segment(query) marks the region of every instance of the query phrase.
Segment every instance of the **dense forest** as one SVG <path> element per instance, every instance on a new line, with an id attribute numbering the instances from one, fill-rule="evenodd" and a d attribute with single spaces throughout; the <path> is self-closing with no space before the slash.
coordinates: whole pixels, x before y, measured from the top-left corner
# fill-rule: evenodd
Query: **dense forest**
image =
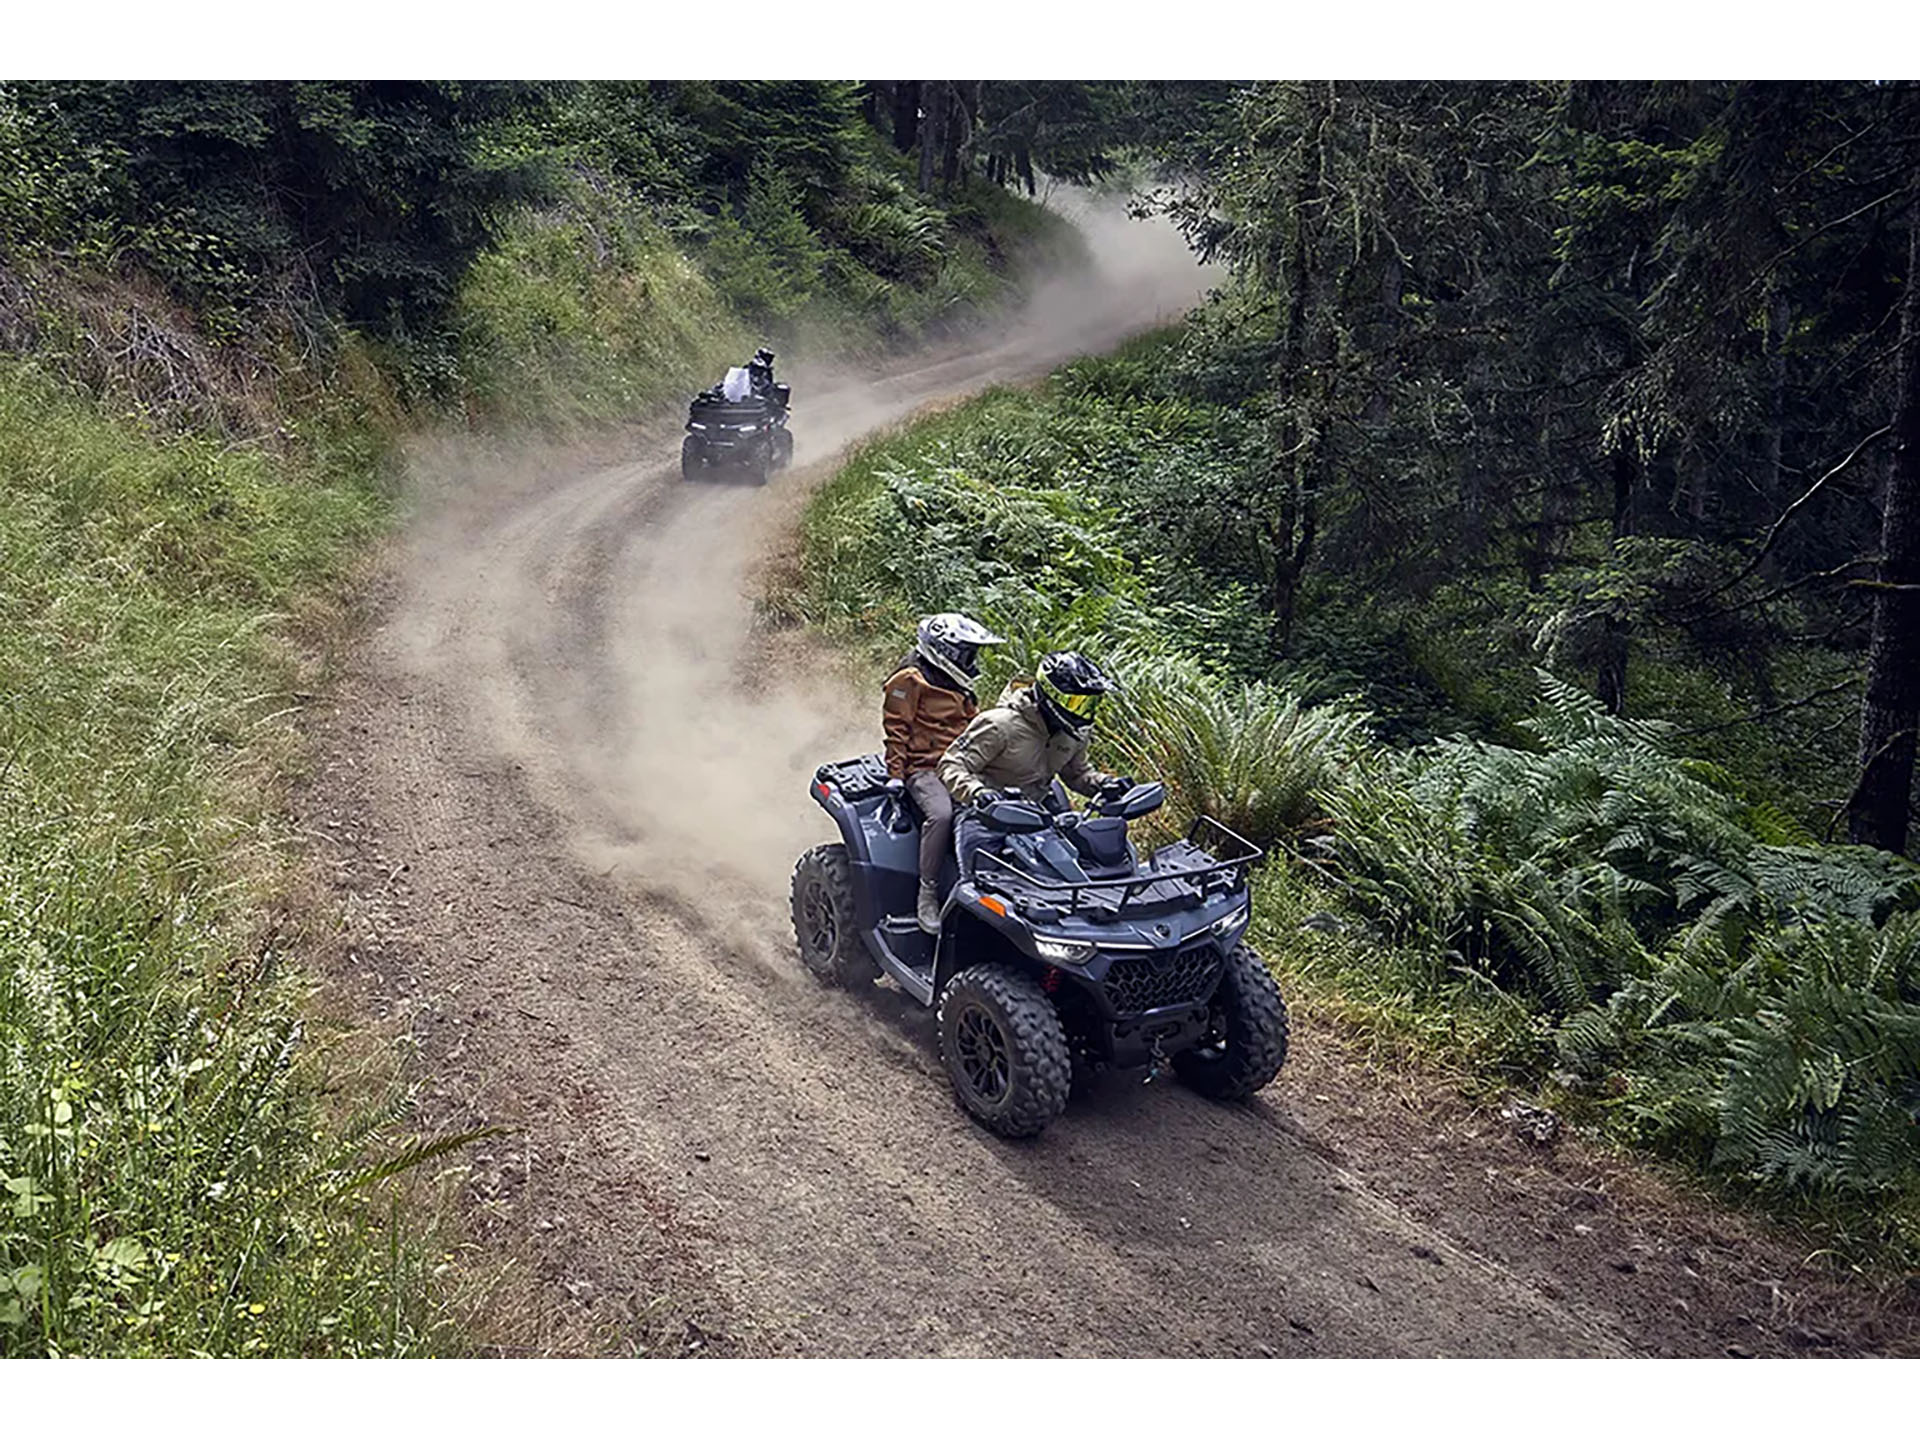
<path id="1" fill-rule="evenodd" d="M 1161 86 L 1092 86 L 1061 120 L 1067 167 L 1118 167 L 1232 277 L 1184 327 L 1062 371 L 1040 390 L 998 393 L 870 448 L 816 502 L 797 613 L 876 647 L 918 610 L 968 604 L 1014 641 L 1006 665 L 1070 642 L 1110 660 L 1127 689 L 1113 755 L 1295 857 L 1269 880 L 1267 942 L 1297 986 L 1372 1032 L 1389 1031 L 1497 1087 L 1519 1083 L 1600 1127 L 1830 1218 L 1856 1241 L 1913 1244 L 1920 1147 L 1920 874 L 1913 865 L 1914 740 L 1920 673 L 1919 289 L 1910 283 L 1920 231 L 1920 88 L 1837 84 L 1310 84 L 1203 87 L 1169 107 Z"/>

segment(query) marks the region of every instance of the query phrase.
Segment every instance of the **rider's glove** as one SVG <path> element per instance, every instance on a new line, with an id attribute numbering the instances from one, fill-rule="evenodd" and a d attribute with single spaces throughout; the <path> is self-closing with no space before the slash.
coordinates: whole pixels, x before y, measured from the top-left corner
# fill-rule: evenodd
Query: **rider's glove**
<path id="1" fill-rule="evenodd" d="M 1135 787 L 1136 781 L 1130 776 L 1110 777 L 1100 788 L 1099 797 L 1102 801 L 1110 802 L 1122 798 Z"/>

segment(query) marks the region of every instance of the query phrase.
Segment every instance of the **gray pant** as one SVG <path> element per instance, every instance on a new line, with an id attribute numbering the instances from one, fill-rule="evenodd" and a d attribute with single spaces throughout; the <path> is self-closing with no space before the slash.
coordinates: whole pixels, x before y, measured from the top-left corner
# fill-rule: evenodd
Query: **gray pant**
<path id="1" fill-rule="evenodd" d="M 924 770 L 910 775 L 905 782 L 908 791 L 923 816 L 919 839 L 919 874 L 923 882 L 937 882 L 953 829 L 953 804 L 950 792 L 934 770 Z"/>

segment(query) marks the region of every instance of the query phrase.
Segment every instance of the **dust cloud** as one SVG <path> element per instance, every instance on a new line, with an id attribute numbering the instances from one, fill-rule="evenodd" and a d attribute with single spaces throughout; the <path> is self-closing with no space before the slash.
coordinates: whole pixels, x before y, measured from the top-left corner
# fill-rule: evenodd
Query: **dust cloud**
<path id="1" fill-rule="evenodd" d="M 803 848 L 834 838 L 806 788 L 819 762 L 879 748 L 877 697 L 852 693 L 832 662 L 795 638 L 757 636 L 753 621 L 758 559 L 849 445 L 925 406 L 1032 375 L 1182 315 L 1216 282 L 1165 220 L 1130 220 L 1121 205 L 1079 192 L 1056 201 L 1085 234 L 1091 263 L 1047 277 L 1000 330 L 877 372 L 854 372 L 802 356 L 782 370 L 794 387 L 795 467 L 762 489 L 721 480 L 686 485 L 677 474 L 677 431 L 625 465 L 585 464 L 577 453 L 441 445 L 416 461 L 424 511 L 411 533 L 404 593 L 380 641 L 386 663 L 417 682 L 422 701 L 451 707 L 473 754 L 491 756 L 501 782 L 522 786 L 555 817 L 584 865 L 635 892 L 697 911 L 732 951 L 769 963 L 791 947 L 785 915 L 787 871 Z"/>

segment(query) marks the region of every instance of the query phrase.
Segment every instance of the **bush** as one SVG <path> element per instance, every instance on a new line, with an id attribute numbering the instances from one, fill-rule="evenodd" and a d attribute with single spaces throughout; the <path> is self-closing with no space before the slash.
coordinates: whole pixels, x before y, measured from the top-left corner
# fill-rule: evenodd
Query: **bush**
<path id="1" fill-rule="evenodd" d="M 1122 682 L 1109 721 L 1102 721 L 1106 742 L 1138 776 L 1165 780 L 1173 798 L 1167 819 L 1182 830 L 1198 814 L 1210 814 L 1264 847 L 1295 841 L 1324 822 L 1319 794 L 1337 787 L 1339 775 L 1366 747 L 1367 714 L 1343 702 L 1308 709 L 1297 697 L 1262 684 L 1230 681 L 1175 653 L 1143 653 L 1137 650 L 1112 655 L 1109 666 Z"/>
<path id="2" fill-rule="evenodd" d="M 666 400 L 708 383 L 751 347 L 747 334 L 700 272 L 675 250 L 633 199 L 580 185 L 564 209 L 520 212 L 467 273 L 456 314 L 462 398 L 469 413 L 500 422 L 607 421 L 634 418 Z"/>
<path id="3" fill-rule="evenodd" d="M 1580 1073 L 1625 1072 L 1625 1093 L 1608 1106 L 1642 1140 L 1735 1172 L 1768 1187 L 1863 1192 L 1911 1188 L 1920 1169 L 1920 915 L 1906 914 L 1878 926 L 1847 915 L 1758 933 L 1736 947 L 1714 926 L 1696 926 L 1603 1005 L 1570 1018 L 1558 1035 L 1562 1062 Z"/>

